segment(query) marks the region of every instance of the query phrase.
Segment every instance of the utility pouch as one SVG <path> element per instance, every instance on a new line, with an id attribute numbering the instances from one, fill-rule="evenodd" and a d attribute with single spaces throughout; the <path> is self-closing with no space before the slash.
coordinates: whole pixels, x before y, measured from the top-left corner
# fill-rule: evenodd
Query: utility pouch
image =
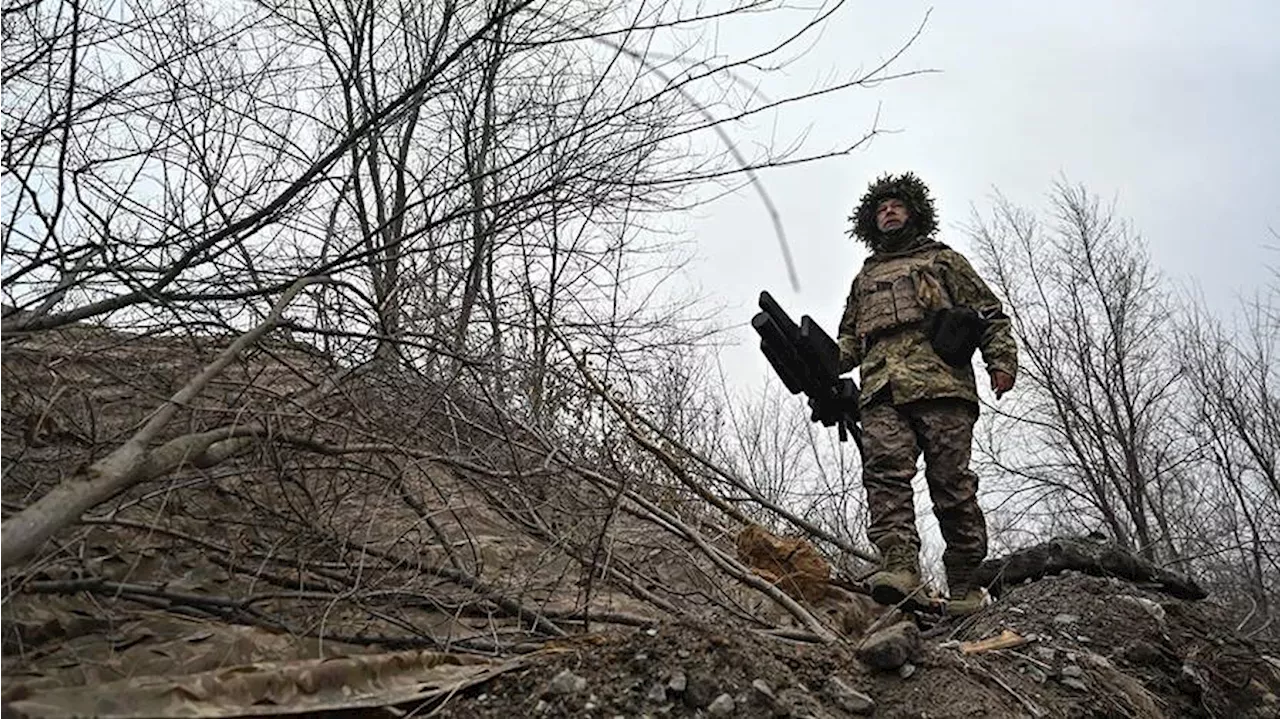
<path id="1" fill-rule="evenodd" d="M 970 365 L 974 353 L 980 343 L 989 321 L 973 308 L 965 306 L 957 306 L 935 311 L 930 319 L 929 338 L 934 351 L 948 364 L 955 367 L 964 367 Z"/>

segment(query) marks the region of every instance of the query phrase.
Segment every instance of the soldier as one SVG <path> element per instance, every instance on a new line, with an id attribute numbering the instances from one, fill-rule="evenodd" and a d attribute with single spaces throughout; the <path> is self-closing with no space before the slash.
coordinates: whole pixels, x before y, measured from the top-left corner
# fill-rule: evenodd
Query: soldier
<path id="1" fill-rule="evenodd" d="M 870 516 L 868 536 L 882 554 L 882 568 L 871 578 L 872 596 L 881 604 L 898 604 L 921 587 L 912 485 L 921 451 L 926 463 L 925 476 L 946 548 L 943 555 L 949 593 L 948 611 L 959 616 L 976 612 L 982 605 L 982 591 L 972 584 L 972 575 L 987 553 L 986 524 L 977 500 L 978 477 L 969 468 L 973 430 L 978 414 L 978 398 L 971 356 L 979 348 L 998 399 L 1013 387 L 1017 363 L 1017 346 L 1000 302 L 962 254 L 933 239 L 938 224 L 928 188 L 912 172 L 899 176 L 884 175 L 871 185 L 855 210 L 851 234 L 874 251 L 853 281 L 838 334 L 842 374 L 860 366 L 860 401 L 864 443 L 863 478 Z M 960 308 L 971 308 L 968 347 L 958 358 L 940 349 L 940 323 L 966 316 Z M 952 323 L 949 328 L 964 335 L 964 324 Z"/>

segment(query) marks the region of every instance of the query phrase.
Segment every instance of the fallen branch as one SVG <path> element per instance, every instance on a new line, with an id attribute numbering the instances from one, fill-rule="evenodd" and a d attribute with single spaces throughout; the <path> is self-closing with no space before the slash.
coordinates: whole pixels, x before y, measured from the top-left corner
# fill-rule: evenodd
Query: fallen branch
<path id="1" fill-rule="evenodd" d="M 1048 712 L 1016 691 L 1006 682 L 990 670 L 976 663 L 965 663 L 966 668 L 993 682 L 1017 701 L 1030 714 L 1037 719 L 1044 717 Z"/>
<path id="2" fill-rule="evenodd" d="M 1160 567 L 1110 542 L 1074 537 L 1059 537 L 1046 542 L 1016 551 L 1006 556 L 983 562 L 975 576 L 976 581 L 990 588 L 992 594 L 998 596 L 1005 586 L 1011 586 L 1027 579 L 1035 580 L 1070 569 L 1097 576 L 1114 576 L 1137 582 L 1155 582 L 1160 590 L 1181 599 L 1203 599 L 1209 594 L 1193 580 Z"/>

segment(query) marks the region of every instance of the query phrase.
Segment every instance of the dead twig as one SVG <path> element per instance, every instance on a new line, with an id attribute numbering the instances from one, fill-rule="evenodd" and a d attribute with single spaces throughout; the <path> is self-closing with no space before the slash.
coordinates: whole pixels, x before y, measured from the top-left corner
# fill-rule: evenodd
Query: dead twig
<path id="1" fill-rule="evenodd" d="M 1028 698 L 1015 691 L 1010 685 L 993 672 L 977 662 L 965 662 L 964 666 L 970 671 L 976 673 L 992 682 L 1002 689 L 1012 697 L 1029 713 L 1037 719 L 1046 716 L 1047 712 Z"/>

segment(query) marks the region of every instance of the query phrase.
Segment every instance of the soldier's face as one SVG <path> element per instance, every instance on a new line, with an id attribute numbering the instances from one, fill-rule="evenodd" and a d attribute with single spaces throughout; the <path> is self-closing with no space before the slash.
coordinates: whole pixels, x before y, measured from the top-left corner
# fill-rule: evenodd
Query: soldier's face
<path id="1" fill-rule="evenodd" d="M 895 198 L 890 198 L 880 202 L 877 207 L 876 218 L 877 228 L 882 232 L 897 230 L 904 226 L 909 216 L 909 212 L 904 202 Z"/>

